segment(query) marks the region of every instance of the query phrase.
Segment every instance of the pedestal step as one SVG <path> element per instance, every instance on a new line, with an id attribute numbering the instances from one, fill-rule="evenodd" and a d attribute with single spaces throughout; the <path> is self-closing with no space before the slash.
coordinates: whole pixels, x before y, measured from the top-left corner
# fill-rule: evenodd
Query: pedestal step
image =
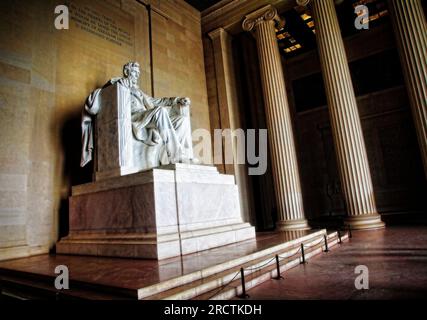
<path id="1" fill-rule="evenodd" d="M 314 233 L 308 237 L 299 238 L 295 241 L 285 243 L 260 252 L 255 256 L 241 258 L 235 263 L 229 262 L 234 266 L 210 275 L 207 269 L 204 277 L 180 286 L 147 296 L 150 291 L 161 290 L 161 287 L 145 288 L 138 290 L 138 299 L 155 300 L 183 300 L 194 299 L 198 300 L 223 299 L 229 299 L 242 294 L 241 275 L 241 268 L 244 268 L 246 290 L 277 276 L 276 254 L 279 256 L 280 268 L 281 273 L 301 263 L 302 261 L 301 244 L 304 244 L 304 249 L 305 261 L 325 250 L 325 240 L 326 230 Z M 337 231 L 327 234 L 328 249 L 334 246 L 340 242 L 348 239 L 347 233 L 339 237 Z M 164 282 L 162 288 L 164 288 L 168 285 Z"/>

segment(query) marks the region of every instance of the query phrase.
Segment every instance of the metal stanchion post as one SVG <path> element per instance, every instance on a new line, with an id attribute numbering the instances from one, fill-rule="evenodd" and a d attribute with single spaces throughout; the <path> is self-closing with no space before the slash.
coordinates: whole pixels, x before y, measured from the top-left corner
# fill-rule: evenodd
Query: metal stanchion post
<path id="1" fill-rule="evenodd" d="M 300 263 L 304 264 L 306 263 L 305 258 L 304 248 L 304 244 L 302 242 L 301 244 L 301 248 L 302 262 Z"/>
<path id="2" fill-rule="evenodd" d="M 352 238 L 352 232 L 351 227 L 349 224 L 348 226 L 349 238 Z"/>
<path id="3" fill-rule="evenodd" d="M 245 268 L 241 268 L 240 270 L 241 276 L 242 294 L 238 297 L 244 299 L 245 299 L 249 297 L 250 296 L 246 294 L 245 280 L 244 269 Z"/>
<path id="4" fill-rule="evenodd" d="M 328 244 L 327 235 L 324 235 L 324 238 L 325 248 L 324 252 L 329 252 Z"/>
<path id="5" fill-rule="evenodd" d="M 338 243 L 341 244 L 342 243 L 341 234 L 340 230 L 337 230 L 338 238 Z"/>
<path id="6" fill-rule="evenodd" d="M 278 280 L 283 279 L 282 275 L 281 277 L 280 269 L 280 265 L 279 256 L 277 255 L 275 256 L 276 260 L 276 262 L 277 276 L 273 279 Z"/>

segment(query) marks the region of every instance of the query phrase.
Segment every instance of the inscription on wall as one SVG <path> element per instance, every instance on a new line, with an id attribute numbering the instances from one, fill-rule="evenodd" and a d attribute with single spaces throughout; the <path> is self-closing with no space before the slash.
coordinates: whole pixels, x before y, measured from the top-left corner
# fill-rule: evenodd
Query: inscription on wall
<path id="1" fill-rule="evenodd" d="M 120 46 L 133 46 L 133 41 L 131 36 L 124 26 L 122 26 L 112 17 L 107 15 L 88 5 L 80 5 L 76 3 L 69 3 L 69 9 L 70 19 L 74 25 L 76 27 L 84 31 L 92 34 L 100 38 Z"/>

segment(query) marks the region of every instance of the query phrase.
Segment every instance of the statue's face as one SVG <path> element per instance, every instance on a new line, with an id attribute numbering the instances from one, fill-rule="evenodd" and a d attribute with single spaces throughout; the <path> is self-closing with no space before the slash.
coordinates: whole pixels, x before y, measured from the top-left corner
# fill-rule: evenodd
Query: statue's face
<path id="1" fill-rule="evenodd" d="M 140 76 L 140 69 L 138 67 L 135 67 L 131 68 L 129 73 L 129 77 L 133 84 L 137 84 L 138 80 Z"/>

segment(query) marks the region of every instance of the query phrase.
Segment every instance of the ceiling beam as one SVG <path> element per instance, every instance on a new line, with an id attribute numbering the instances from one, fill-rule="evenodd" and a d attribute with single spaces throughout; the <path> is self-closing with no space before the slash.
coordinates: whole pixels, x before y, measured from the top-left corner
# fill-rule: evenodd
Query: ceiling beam
<path id="1" fill-rule="evenodd" d="M 218 28 L 222 27 L 230 33 L 235 34 L 242 32 L 242 28 L 241 25 L 245 16 L 259 8 L 264 6 L 270 4 L 276 7 L 279 13 L 289 10 L 296 6 L 297 6 L 296 0 L 223 0 L 202 12 L 202 32 L 205 34 Z"/>

